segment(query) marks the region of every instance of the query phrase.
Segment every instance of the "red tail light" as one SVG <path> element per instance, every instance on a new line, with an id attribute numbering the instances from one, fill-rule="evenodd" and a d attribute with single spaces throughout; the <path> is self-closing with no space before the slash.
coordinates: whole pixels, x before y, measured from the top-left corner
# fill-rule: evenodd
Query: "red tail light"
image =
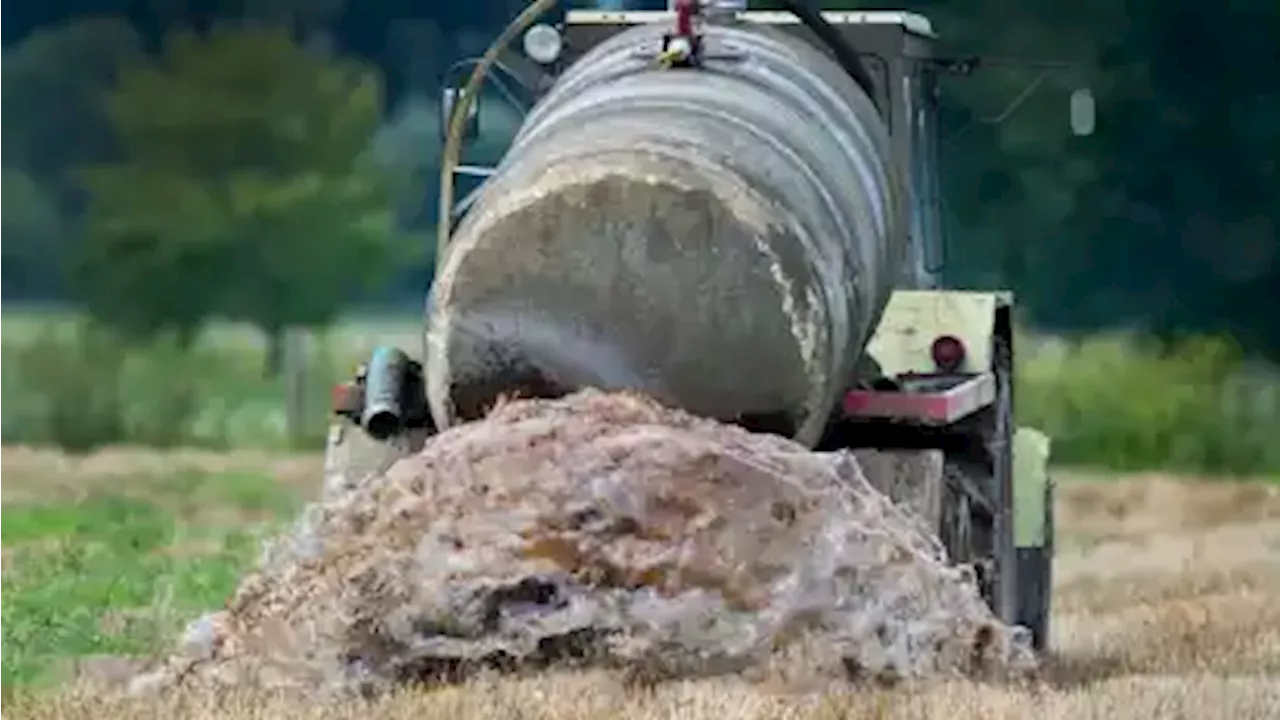
<path id="1" fill-rule="evenodd" d="M 354 384 L 349 382 L 336 384 L 331 390 L 331 411 L 338 414 L 348 413 L 354 411 L 357 399 L 357 390 Z"/>
<path id="2" fill-rule="evenodd" d="M 943 335 L 935 339 L 931 346 L 931 356 L 939 372 L 953 372 L 960 368 L 966 358 L 966 350 L 963 343 L 956 337 L 948 335 Z"/>

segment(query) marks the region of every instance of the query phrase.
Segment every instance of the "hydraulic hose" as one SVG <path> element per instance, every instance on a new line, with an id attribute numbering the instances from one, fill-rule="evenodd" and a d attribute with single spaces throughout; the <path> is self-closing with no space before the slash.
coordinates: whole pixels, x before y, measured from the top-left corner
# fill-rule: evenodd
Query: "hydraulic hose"
<path id="1" fill-rule="evenodd" d="M 452 212 L 454 189 L 454 172 L 459 160 L 463 127 L 472 104 L 489 69 L 498 61 L 498 57 L 512 41 L 555 5 L 559 0 L 531 0 L 524 10 L 512 20 L 477 62 L 452 111 L 446 135 L 442 156 L 438 213 L 436 260 L 437 264 L 444 255 L 452 232 Z"/>
<path id="2" fill-rule="evenodd" d="M 823 18 L 820 11 L 813 8 L 810 3 L 803 0 L 782 0 L 782 5 L 796 16 L 831 52 L 838 65 L 861 87 L 873 104 L 877 104 L 874 84 L 860 58 L 856 49 L 829 23 Z"/>

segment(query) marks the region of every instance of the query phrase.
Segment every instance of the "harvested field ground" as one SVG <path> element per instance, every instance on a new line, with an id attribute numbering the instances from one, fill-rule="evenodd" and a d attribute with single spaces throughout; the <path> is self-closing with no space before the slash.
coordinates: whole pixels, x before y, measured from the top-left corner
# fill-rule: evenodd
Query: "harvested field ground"
<path id="1" fill-rule="evenodd" d="M 1182 480 L 1159 477 L 1062 477 L 1058 519 L 1061 537 L 1055 592 L 1055 653 L 1040 685 L 1024 689 L 955 683 L 889 691 L 837 692 L 787 681 L 785 665 L 770 679 L 755 683 L 734 679 L 629 687 L 608 673 L 563 673 L 519 679 L 494 678 L 433 692 L 411 692 L 370 705 L 305 708 L 271 697 L 178 697 L 144 703 L 118 700 L 99 688 L 135 667 L 125 656 L 153 654 L 198 610 L 219 605 L 256 553 L 257 538 L 293 513 L 320 482 L 319 458 L 112 451 L 77 460 L 42 451 L 3 449 L 4 554 L 3 599 L 4 693 L 6 717 L 57 718 L 137 717 L 519 719 L 578 720 L 631 717 L 724 720 L 740 718 L 1259 718 L 1280 716 L 1280 546 L 1280 484 Z"/>

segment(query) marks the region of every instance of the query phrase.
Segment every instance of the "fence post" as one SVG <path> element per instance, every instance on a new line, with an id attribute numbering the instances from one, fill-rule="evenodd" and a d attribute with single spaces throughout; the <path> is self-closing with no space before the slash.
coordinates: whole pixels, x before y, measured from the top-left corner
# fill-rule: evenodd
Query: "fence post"
<path id="1" fill-rule="evenodd" d="M 292 327 L 286 330 L 284 340 L 285 420 L 287 439 L 291 447 L 296 447 L 300 444 L 306 420 L 305 390 L 306 386 L 307 334 L 301 329 Z"/>

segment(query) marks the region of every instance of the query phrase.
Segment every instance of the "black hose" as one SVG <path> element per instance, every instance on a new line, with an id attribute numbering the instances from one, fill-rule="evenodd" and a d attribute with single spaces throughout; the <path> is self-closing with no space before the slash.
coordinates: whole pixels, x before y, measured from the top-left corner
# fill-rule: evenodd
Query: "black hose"
<path id="1" fill-rule="evenodd" d="M 839 31 L 822 17 L 820 11 L 811 7 L 811 3 L 800 0 L 782 0 L 782 4 L 800 20 L 831 52 L 836 62 L 864 91 L 872 102 L 878 106 L 876 99 L 875 86 L 857 51 Z"/>

